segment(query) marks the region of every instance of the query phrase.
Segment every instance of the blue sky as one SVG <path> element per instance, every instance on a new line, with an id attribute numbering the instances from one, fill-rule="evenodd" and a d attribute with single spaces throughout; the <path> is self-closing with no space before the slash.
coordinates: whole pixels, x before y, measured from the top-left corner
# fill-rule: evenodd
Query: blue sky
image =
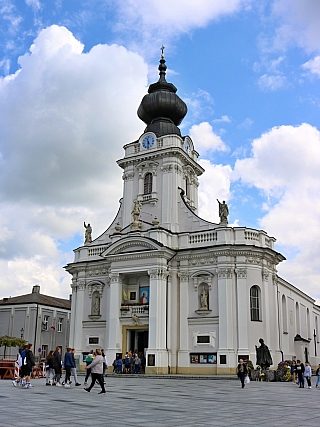
<path id="1" fill-rule="evenodd" d="M 199 191 L 200 215 L 212 221 L 218 221 L 216 198 L 228 200 L 231 224 L 262 229 L 277 239 L 276 249 L 288 258 L 279 268 L 279 275 L 320 301 L 319 275 L 320 229 L 320 92 L 320 3 L 315 0 L 227 0 L 177 0 L 173 3 L 166 0 L 92 0 L 88 1 L 0 0 L 0 221 L 1 229 L 0 270 L 1 274 L 0 297 L 30 292 L 32 285 L 40 283 L 42 292 L 65 297 L 70 293 L 70 278 L 61 267 L 73 259 L 73 249 L 83 243 L 83 221 L 92 223 L 94 238 L 105 230 L 115 215 L 122 192 L 121 171 L 114 162 L 123 156 L 122 145 L 140 137 L 144 127 L 135 112 L 150 83 L 156 81 L 160 47 L 164 43 L 168 69 L 167 79 L 177 87 L 179 96 L 187 103 L 189 111 L 181 126 L 182 133 L 192 136 L 206 172 L 201 178 Z"/>

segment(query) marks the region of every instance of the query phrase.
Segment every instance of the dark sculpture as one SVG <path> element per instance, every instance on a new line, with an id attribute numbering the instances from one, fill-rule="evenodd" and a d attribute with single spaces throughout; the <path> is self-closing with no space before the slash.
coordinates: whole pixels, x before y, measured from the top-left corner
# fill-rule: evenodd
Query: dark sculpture
<path id="1" fill-rule="evenodd" d="M 263 370 L 268 369 L 273 363 L 272 357 L 269 350 L 268 346 L 263 342 L 265 341 L 261 338 L 259 339 L 260 347 L 256 347 L 256 364 L 260 366 Z"/>

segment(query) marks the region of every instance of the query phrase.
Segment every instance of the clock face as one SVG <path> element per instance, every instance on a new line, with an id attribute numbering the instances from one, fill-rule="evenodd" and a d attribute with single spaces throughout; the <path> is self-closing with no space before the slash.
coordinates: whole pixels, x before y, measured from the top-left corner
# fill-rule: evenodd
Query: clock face
<path id="1" fill-rule="evenodd" d="M 154 144 L 155 143 L 155 139 L 153 135 L 148 135 L 143 138 L 142 143 L 143 148 L 147 149 L 151 148 Z"/>
<path id="2" fill-rule="evenodd" d="M 189 153 L 190 151 L 190 144 L 188 140 L 185 140 L 184 145 L 185 151 Z"/>

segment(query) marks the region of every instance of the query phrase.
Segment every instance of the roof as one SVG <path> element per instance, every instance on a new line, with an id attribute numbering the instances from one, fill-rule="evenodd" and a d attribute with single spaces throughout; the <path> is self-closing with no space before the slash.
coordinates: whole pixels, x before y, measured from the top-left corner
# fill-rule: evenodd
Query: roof
<path id="1" fill-rule="evenodd" d="M 32 303 L 36 304 L 49 306 L 64 309 L 71 310 L 71 301 L 67 299 L 63 299 L 45 295 L 38 293 L 34 292 L 29 294 L 13 297 L 7 298 L 3 298 L 0 302 L 0 306 L 16 304 L 32 304 Z"/>

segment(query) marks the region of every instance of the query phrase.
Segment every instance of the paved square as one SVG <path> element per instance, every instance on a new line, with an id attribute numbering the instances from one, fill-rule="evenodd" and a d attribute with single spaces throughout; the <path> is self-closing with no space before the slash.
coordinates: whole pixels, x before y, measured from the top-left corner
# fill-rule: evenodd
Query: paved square
<path id="1" fill-rule="evenodd" d="M 277 383 L 253 382 L 244 389 L 240 389 L 240 381 L 227 379 L 170 379 L 146 377 L 107 377 L 106 395 L 97 395 L 101 388 L 95 385 L 90 394 L 85 392 L 82 387 L 71 387 L 70 389 L 45 386 L 45 379 L 33 380 L 35 387 L 28 390 L 13 386 L 10 380 L 0 380 L 0 427 L 65 425 L 72 426 L 141 427 L 216 426 L 284 426 L 299 427 L 320 426 L 319 410 L 320 390 L 315 388 L 315 381 L 313 377 L 313 389 L 300 389 L 291 383 Z M 84 377 L 80 377 L 82 384 Z"/>

